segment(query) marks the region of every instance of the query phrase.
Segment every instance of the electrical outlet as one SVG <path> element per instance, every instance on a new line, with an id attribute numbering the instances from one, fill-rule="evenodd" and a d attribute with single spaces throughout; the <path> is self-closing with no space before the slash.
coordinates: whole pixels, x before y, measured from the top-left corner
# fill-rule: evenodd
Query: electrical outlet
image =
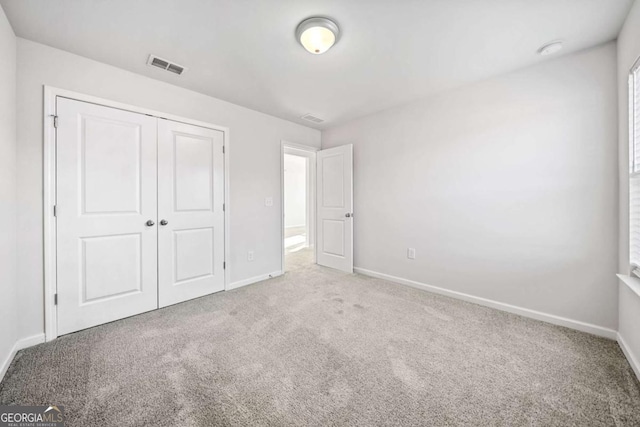
<path id="1" fill-rule="evenodd" d="M 248 251 L 247 255 L 247 259 L 249 262 L 254 261 L 254 252 L 252 251 Z"/>
<path id="2" fill-rule="evenodd" d="M 266 197 L 265 200 L 265 206 L 268 207 L 272 207 L 273 205 L 273 198 L 271 197 Z"/>
<path id="3" fill-rule="evenodd" d="M 416 252 L 415 248 L 408 248 L 407 253 L 407 258 L 410 259 L 414 260 L 416 257 Z"/>

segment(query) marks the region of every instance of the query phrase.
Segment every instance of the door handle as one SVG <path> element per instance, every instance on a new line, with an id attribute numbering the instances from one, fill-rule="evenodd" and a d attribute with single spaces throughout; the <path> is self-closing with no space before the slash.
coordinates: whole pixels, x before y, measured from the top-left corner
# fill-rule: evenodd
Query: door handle
<path id="1" fill-rule="evenodd" d="M 168 224 L 168 221 L 164 219 L 163 218 L 160 222 L 160 225 L 165 226 Z"/>
<path id="2" fill-rule="evenodd" d="M 146 225 L 150 227 L 155 225 L 155 222 L 152 220 L 148 220 L 146 223 Z"/>
<path id="3" fill-rule="evenodd" d="M 352 213 L 347 213 L 346 212 L 345 217 L 350 218 L 350 217 L 354 217 L 354 214 Z"/>

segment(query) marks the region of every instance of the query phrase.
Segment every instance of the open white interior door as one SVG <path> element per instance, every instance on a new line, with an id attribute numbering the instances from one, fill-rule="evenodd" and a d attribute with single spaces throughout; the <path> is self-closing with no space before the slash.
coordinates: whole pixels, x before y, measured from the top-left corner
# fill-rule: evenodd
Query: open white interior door
<path id="1" fill-rule="evenodd" d="M 317 151 L 317 240 L 316 247 L 318 264 L 351 273 L 353 272 L 353 153 L 352 144 Z"/>

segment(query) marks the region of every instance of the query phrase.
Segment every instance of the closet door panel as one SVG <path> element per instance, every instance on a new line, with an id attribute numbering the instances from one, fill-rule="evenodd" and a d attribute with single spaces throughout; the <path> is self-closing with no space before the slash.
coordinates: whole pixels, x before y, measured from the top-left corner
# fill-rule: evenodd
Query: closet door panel
<path id="1" fill-rule="evenodd" d="M 162 307 L 224 290 L 224 156 L 223 150 L 224 134 L 219 131 L 161 119 L 158 123 L 158 216 L 160 223 L 158 232 L 159 288 L 159 305 Z"/>
<path id="2" fill-rule="evenodd" d="M 56 104 L 58 119 L 56 147 L 56 191 L 58 334 L 62 335 L 157 308 L 157 161 L 157 119 L 144 115 L 59 97 Z"/>

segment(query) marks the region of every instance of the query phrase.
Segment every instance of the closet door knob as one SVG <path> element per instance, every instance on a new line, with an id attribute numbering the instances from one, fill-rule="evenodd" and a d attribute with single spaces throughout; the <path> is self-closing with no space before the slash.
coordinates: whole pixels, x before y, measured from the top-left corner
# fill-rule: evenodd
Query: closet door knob
<path id="1" fill-rule="evenodd" d="M 168 223 L 168 221 L 167 221 L 163 219 L 163 220 L 160 221 L 160 223 L 162 226 L 166 226 Z"/>
<path id="2" fill-rule="evenodd" d="M 146 225 L 150 227 L 155 225 L 155 222 L 151 220 L 148 220 L 146 223 Z"/>

